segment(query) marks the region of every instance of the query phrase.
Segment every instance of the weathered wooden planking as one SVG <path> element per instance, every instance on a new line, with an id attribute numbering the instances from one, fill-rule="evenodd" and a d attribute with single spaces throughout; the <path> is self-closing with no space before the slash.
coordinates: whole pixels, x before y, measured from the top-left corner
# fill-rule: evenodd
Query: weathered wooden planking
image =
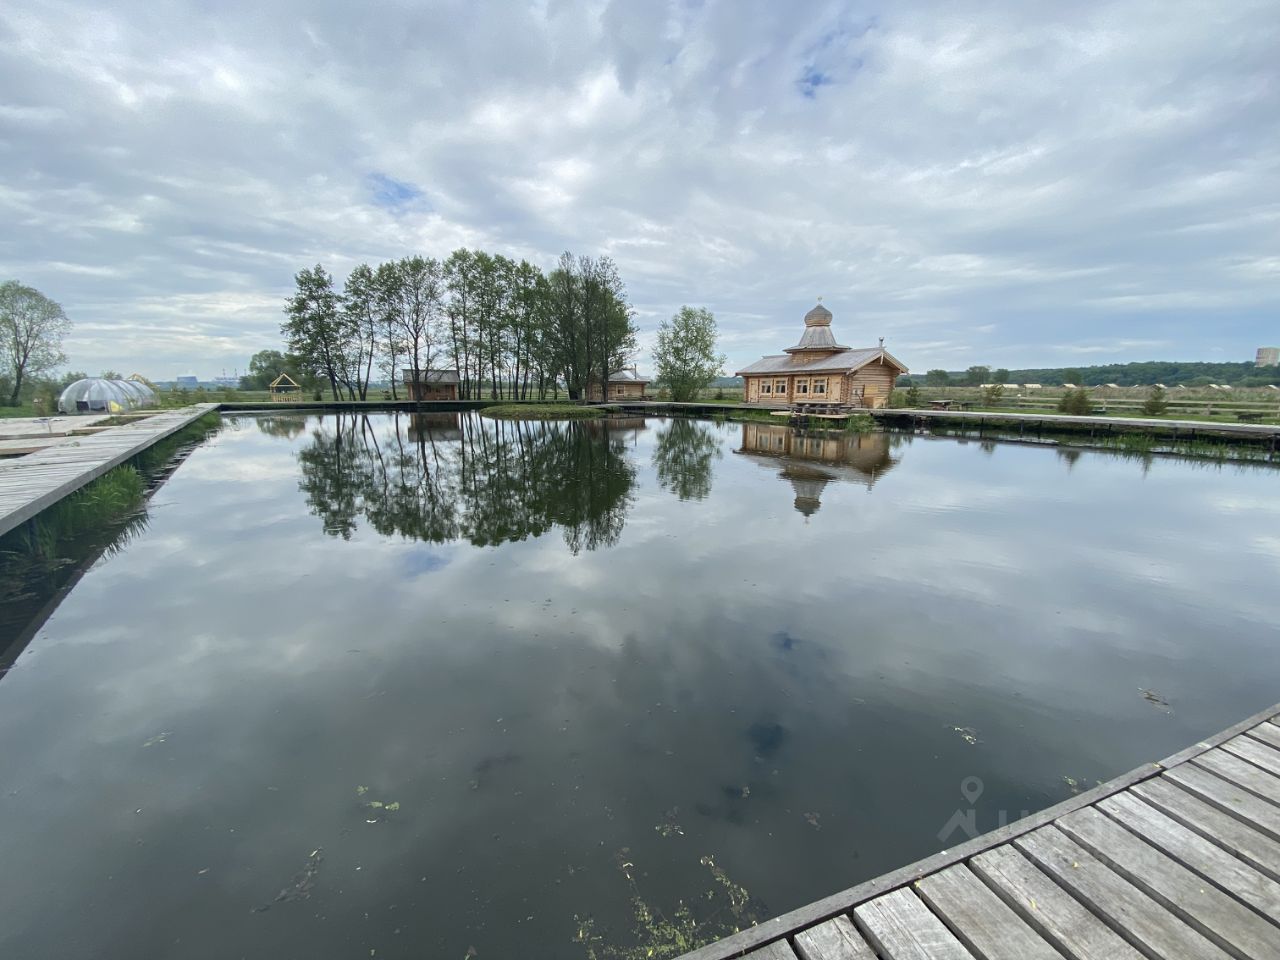
<path id="1" fill-rule="evenodd" d="M 754 960 L 797 960 L 797 956 L 785 940 L 778 940 L 758 948 L 749 955 Z"/>
<path id="2" fill-rule="evenodd" d="M 1130 942 L 1151 955 L 1204 960 L 1220 960 L 1228 955 L 1199 933 L 1099 860 L 1055 826 L 1048 826 L 1013 841 L 1019 849 L 1081 902 Z"/>
<path id="3" fill-rule="evenodd" d="M 804 960 L 876 960 L 875 955 L 847 916 L 839 916 L 798 933 L 794 937 L 795 952 Z"/>
<path id="4" fill-rule="evenodd" d="M 1010 843 L 975 856 L 969 866 L 985 880 L 1000 897 L 1047 940 L 1053 943 L 1071 960 L 1143 960 L 1139 952 L 1040 870 Z"/>
<path id="5" fill-rule="evenodd" d="M 62 444 L 33 453 L 20 459 L 0 463 L 0 535 L 8 532 L 81 487 L 217 408 L 216 404 L 198 404 L 180 411 L 160 413 L 133 424 L 108 429 L 92 436 L 79 437 Z"/>
<path id="6" fill-rule="evenodd" d="M 1192 763 L 1242 787 L 1254 794 L 1280 806 L 1280 779 L 1218 747 L 1195 758 Z"/>
<path id="7" fill-rule="evenodd" d="M 1280 880 L 1280 842 L 1256 830 L 1244 822 L 1197 797 L 1178 786 L 1168 777 L 1160 777 L 1134 786 L 1133 794 L 1190 829 L 1207 838 L 1275 880 Z"/>
<path id="8" fill-rule="evenodd" d="M 923 899 L 972 953 L 987 960 L 1061 960 L 1061 954 L 1026 923 L 965 865 L 955 865 L 924 878 L 915 884 L 916 893 Z"/>
<path id="9" fill-rule="evenodd" d="M 1266 957 L 1280 933 L 1272 924 L 1177 861 L 1161 852 L 1095 808 L 1071 813 L 1058 821 L 1059 828 L 1104 863 L 1223 949 L 1250 957 Z"/>
<path id="10" fill-rule="evenodd" d="M 1258 797 L 1236 784 L 1221 778 L 1193 764 L 1186 764 L 1167 771 L 1163 776 L 1216 807 L 1229 813 L 1272 838 L 1280 841 L 1280 808 Z"/>
<path id="11" fill-rule="evenodd" d="M 769 920 L 689 953 L 681 960 L 728 960 L 754 954 L 760 945 L 793 936 L 796 953 L 801 957 L 802 932 L 852 911 L 857 928 L 870 941 L 870 928 L 859 911 L 889 894 L 907 892 L 934 922 L 938 918 L 916 899 L 910 884 L 963 862 L 1048 943 L 1077 960 L 1113 957 L 1133 960 L 1133 950 L 1115 943 L 1141 944 L 1144 956 L 1162 955 L 1151 943 L 1165 944 L 1164 956 L 1221 957 L 1224 952 L 1052 825 L 1063 816 L 1128 790 L 1149 790 L 1152 805 L 1274 880 L 1274 845 L 1280 844 L 1280 806 L 1188 762 L 1267 722 L 1279 730 L 1280 705 L 1274 705 L 1155 764 L 1146 765 L 1059 804 L 964 843 Z M 1082 888 L 1076 863 L 1071 874 L 1060 874 L 1052 867 L 1024 855 L 1024 844 L 1043 844 L 1046 833 L 1059 844 L 1069 844 L 1085 858 L 1089 883 Z M 1021 877 L 1044 895 L 1017 891 L 1009 877 L 998 875 L 990 864 L 995 858 L 1027 864 Z M 1088 893 L 1109 890 L 1115 895 L 1096 907 Z M 1135 929 L 1124 925 L 1131 910 L 1141 911 Z M 947 942 L 938 949 L 954 952 L 956 944 Z M 1198 823 L 1185 822 L 1198 815 Z"/>
<path id="12" fill-rule="evenodd" d="M 1275 921 L 1280 921 L 1280 883 L 1256 870 L 1240 859 L 1147 804 L 1130 791 L 1099 802 L 1098 808 L 1150 844 L 1215 884 L 1220 888 Z M 1280 939 L 1280 928 L 1274 932 Z"/>
<path id="13" fill-rule="evenodd" d="M 1273 775 L 1280 775 L 1280 751 L 1247 736 L 1241 736 L 1228 741 L 1222 745 L 1222 749 L 1265 770 Z"/>
<path id="14" fill-rule="evenodd" d="M 901 888 L 860 905 L 854 911 L 854 917 L 860 930 L 886 960 L 974 960 L 973 954 L 961 944 L 940 920 L 909 889 Z"/>
<path id="15" fill-rule="evenodd" d="M 1276 749 L 1280 749 L 1280 727 L 1271 722 L 1266 722 L 1256 726 L 1247 731 L 1247 735 L 1252 737 Z"/>

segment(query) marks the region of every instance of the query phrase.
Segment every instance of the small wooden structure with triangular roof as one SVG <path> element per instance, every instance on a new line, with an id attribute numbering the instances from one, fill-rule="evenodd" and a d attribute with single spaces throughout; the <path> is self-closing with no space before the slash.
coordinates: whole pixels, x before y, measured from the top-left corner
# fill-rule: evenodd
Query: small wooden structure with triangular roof
<path id="1" fill-rule="evenodd" d="M 301 392 L 301 386 L 286 373 L 282 373 L 270 383 L 268 388 L 271 401 L 282 402 L 297 398 Z"/>

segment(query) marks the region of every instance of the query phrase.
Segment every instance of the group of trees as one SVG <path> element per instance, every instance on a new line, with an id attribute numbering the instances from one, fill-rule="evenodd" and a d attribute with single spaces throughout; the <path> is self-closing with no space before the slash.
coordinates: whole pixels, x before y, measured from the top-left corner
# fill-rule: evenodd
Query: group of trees
<path id="1" fill-rule="evenodd" d="M 287 301 L 282 327 L 289 353 L 270 360 L 326 384 L 334 398 L 365 399 L 375 370 L 389 381 L 395 399 L 403 376 L 417 380 L 429 369 L 454 369 L 460 374 L 462 398 L 543 397 L 560 380 L 576 399 L 591 379 L 607 380 L 636 348 L 636 332 L 624 284 L 610 258 L 563 254 L 548 275 L 532 264 L 481 251 L 459 249 L 443 260 L 413 256 L 377 265 L 360 264 L 349 273 L 340 292 L 322 264 L 297 273 L 295 293 Z"/>
<path id="2" fill-rule="evenodd" d="M 19 406 L 24 391 L 34 379 L 50 373 L 67 360 L 61 345 L 71 328 L 71 323 L 60 305 L 34 288 L 15 281 L 0 282 L 0 377 L 4 382 L 5 402 L 11 406 Z"/>

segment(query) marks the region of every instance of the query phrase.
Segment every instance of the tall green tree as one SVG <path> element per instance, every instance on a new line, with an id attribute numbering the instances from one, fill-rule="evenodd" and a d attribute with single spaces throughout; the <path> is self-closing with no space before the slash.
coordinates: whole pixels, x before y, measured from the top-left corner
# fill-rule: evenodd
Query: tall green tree
<path id="1" fill-rule="evenodd" d="M 348 380 L 361 401 L 366 399 L 381 327 L 378 298 L 379 292 L 374 270 L 367 264 L 362 263 L 353 269 L 345 281 L 342 304 L 351 346 L 348 352 Z"/>
<path id="2" fill-rule="evenodd" d="M 397 262 L 380 263 L 374 272 L 374 302 L 377 318 L 380 360 L 379 367 L 391 384 L 392 400 L 398 400 L 398 383 L 401 361 L 404 351 L 401 314 L 403 306 L 401 273 Z"/>
<path id="3" fill-rule="evenodd" d="M 717 329 L 713 314 L 705 308 L 695 308 L 685 305 L 671 319 L 660 324 L 654 353 L 657 379 L 668 388 L 674 401 L 685 402 L 696 399 L 698 392 L 709 384 L 723 369 L 727 358 L 717 351 Z"/>
<path id="4" fill-rule="evenodd" d="M 988 366 L 980 365 L 975 365 L 968 368 L 965 375 L 965 384 L 969 386 L 977 386 L 990 381 L 991 370 Z"/>
<path id="5" fill-rule="evenodd" d="M 471 362 L 473 350 L 473 329 L 476 315 L 477 285 L 475 255 L 470 251 L 460 247 L 448 257 L 443 266 L 445 281 L 448 294 L 448 303 L 445 313 L 447 321 L 448 350 L 461 381 L 461 397 L 471 398 L 479 393 L 479 383 L 475 381 L 473 390 L 473 370 Z"/>
<path id="6" fill-rule="evenodd" d="M 9 406 L 19 405 L 24 383 L 29 379 L 49 372 L 67 360 L 61 345 L 71 328 L 71 323 L 60 305 L 36 289 L 12 280 L 0 284 L 0 359 L 10 384 Z"/>
<path id="7" fill-rule="evenodd" d="M 398 315 L 399 334 L 404 350 L 404 365 L 416 383 L 431 368 L 442 347 L 441 328 L 443 305 L 444 281 L 441 263 L 435 259 L 412 256 L 399 260 L 400 294 L 401 305 Z"/>
<path id="8" fill-rule="evenodd" d="M 566 251 L 560 258 L 548 284 L 549 336 L 553 345 L 556 371 L 564 380 L 572 398 L 580 399 L 590 380 L 606 384 L 610 373 L 619 369 L 636 347 L 636 332 L 624 285 L 613 261 L 607 257 L 574 256 Z"/>
<path id="9" fill-rule="evenodd" d="M 926 374 L 926 385 L 934 387 L 943 387 L 950 385 L 950 376 L 946 370 L 942 369 L 931 369 Z"/>
<path id="10" fill-rule="evenodd" d="M 248 390 L 265 390 L 273 380 L 289 369 L 285 354 L 277 350 L 262 350 L 252 355 L 249 361 L 247 373 L 241 376 L 240 388 Z"/>
<path id="11" fill-rule="evenodd" d="M 334 401 L 339 399 L 338 383 L 343 382 L 349 367 L 349 356 L 352 346 L 349 324 L 341 308 L 340 299 L 334 288 L 332 276 L 318 263 L 314 268 L 301 270 L 295 277 L 296 291 L 286 302 L 285 311 L 287 318 L 280 328 L 286 338 L 291 352 L 298 356 L 305 368 L 328 381 Z"/>

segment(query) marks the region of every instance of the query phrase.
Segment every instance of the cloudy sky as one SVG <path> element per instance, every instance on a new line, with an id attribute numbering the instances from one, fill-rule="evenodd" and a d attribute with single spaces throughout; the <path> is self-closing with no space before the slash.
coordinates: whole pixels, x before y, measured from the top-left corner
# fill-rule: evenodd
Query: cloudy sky
<path id="1" fill-rule="evenodd" d="M 475 245 L 549 266 L 560 250 L 611 255 L 619 264 L 645 335 L 682 303 L 707 306 L 717 314 L 732 368 L 794 342 L 802 314 L 822 294 L 842 342 L 864 346 L 880 335 L 911 368 L 1079 364 L 1140 359 L 1251 359 L 1258 344 L 1280 342 L 1280 23 L 1274 0 L 1193 2 L 886 4 L 761 0 L 450 2 L 389 4 L 119 0 L 109 5 L 42 0 L 0 6 L 0 278 L 18 278 L 62 302 L 77 327 L 68 348 L 73 368 L 136 370 L 158 378 L 242 368 L 253 351 L 278 345 L 282 301 L 298 268 L 319 261 L 341 276 L 355 263 Z"/>

